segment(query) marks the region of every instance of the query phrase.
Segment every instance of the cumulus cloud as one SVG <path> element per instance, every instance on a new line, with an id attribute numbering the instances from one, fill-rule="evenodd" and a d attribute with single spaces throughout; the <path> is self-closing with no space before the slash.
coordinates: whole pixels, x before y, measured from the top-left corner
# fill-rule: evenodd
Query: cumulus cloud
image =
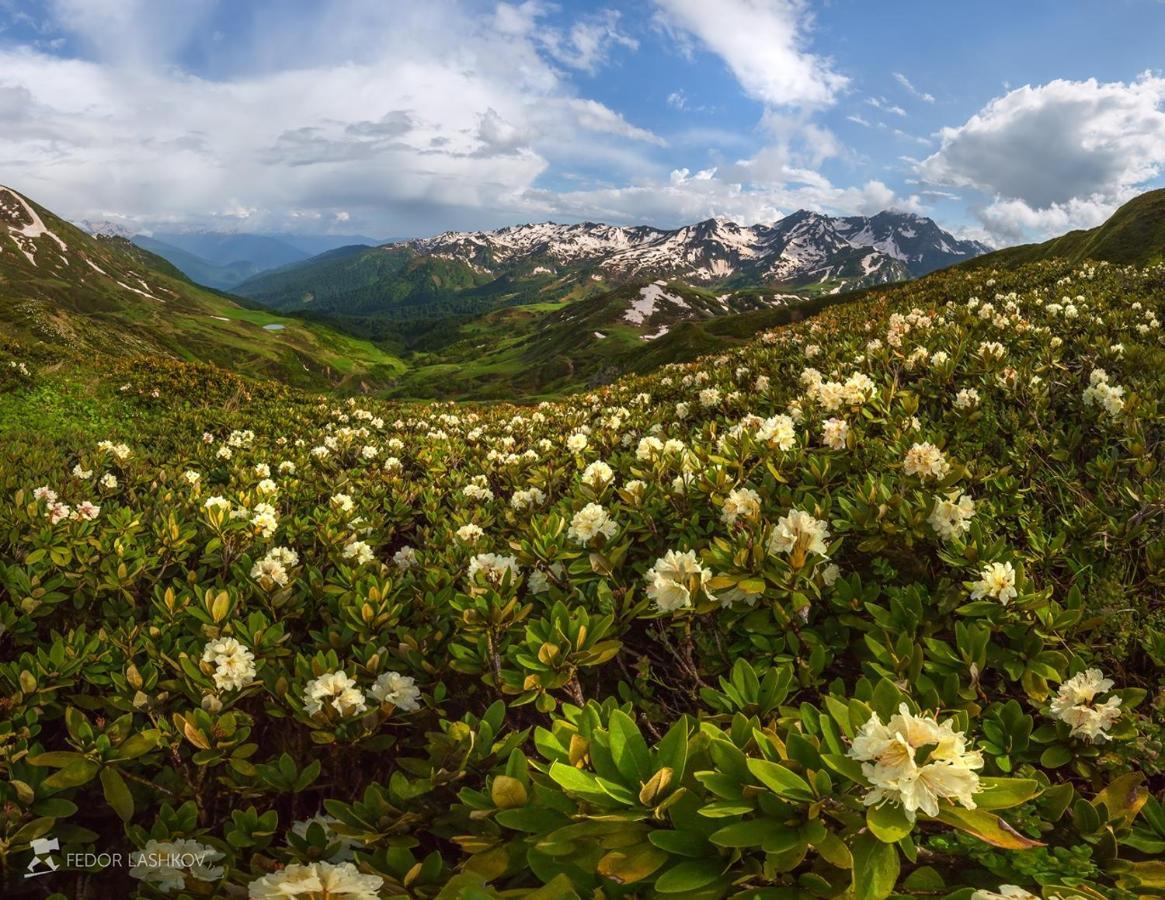
<path id="1" fill-rule="evenodd" d="M 978 212 L 981 220 L 999 239 L 1015 241 L 1027 235 L 1041 236 L 1097 224 L 1147 182 L 1159 176 L 1165 163 L 1165 79 L 1147 73 L 1130 83 L 1056 80 L 1040 86 L 1023 86 L 995 99 L 961 126 L 942 129 L 940 149 L 916 165 L 919 177 L 935 185 L 977 189 L 993 199 Z"/>
<path id="2" fill-rule="evenodd" d="M 898 196 L 880 180 L 839 187 L 818 170 L 826 161 L 850 162 L 851 154 L 817 116 L 847 85 L 830 61 L 807 50 L 808 6 L 795 0 L 656 1 L 668 33 L 716 52 L 764 111 L 754 132 L 691 128 L 664 137 L 587 94 L 585 75 L 635 46 L 618 14 L 603 10 L 566 22 L 561 8 L 536 0 L 500 4 L 483 17 L 457 0 L 431 0 L 424 4 L 386 4 L 379 0 L 334 0 L 306 5 L 300 16 L 258 15 L 212 52 L 205 44 L 208 23 L 215 21 L 215 0 L 193 0 L 181 14 L 161 23 L 150 0 L 56 0 L 48 34 L 68 33 L 69 57 L 34 46 L 0 45 L 0 154 L 14 186 L 73 219 L 119 217 L 157 229 L 180 224 L 261 231 L 336 228 L 380 235 L 402 235 L 566 217 L 674 225 L 718 214 L 745 223 L 770 221 L 801 207 L 837 213 L 866 213 L 889 207 L 919 209 L 919 195 Z M 703 111 L 678 90 L 667 100 L 674 109 Z M 194 73 L 183 61 L 210 59 Z"/>
<path id="3" fill-rule="evenodd" d="M 676 226 L 709 217 L 723 217 L 741 224 L 769 223 L 799 208 L 844 215 L 855 214 L 869 215 L 887 209 L 921 212 L 923 208 L 917 195 L 901 197 L 881 181 L 871 180 L 860 186 L 838 187 L 816 171 L 782 163 L 772 148 L 767 148 L 754 157 L 724 166 L 694 170 L 684 167 L 672 171 L 667 179 L 645 179 L 632 184 L 554 193 L 531 189 L 523 198 L 531 215 L 559 215 L 613 222 Z"/>
<path id="4" fill-rule="evenodd" d="M 0 49 L 0 154 L 19 174 L 17 185 L 48 206 L 80 220 L 112 208 L 142 223 L 245 224 L 252 229 L 289 227 L 289 219 L 336 221 L 341 210 L 354 226 L 385 233 L 406 233 L 504 220 L 523 205 L 522 196 L 555 162 L 583 159 L 630 178 L 646 172 L 645 152 L 664 141 L 598 101 L 580 95 L 562 71 L 567 52 L 576 66 L 595 65 L 600 48 L 618 41 L 617 16 L 589 18 L 559 41 L 557 56 L 547 49 L 538 7 L 501 7 L 495 17 L 480 19 L 450 0 L 400 6 L 367 0 L 312 4 L 303 18 L 271 16 L 262 32 L 223 48 L 220 70 L 197 77 L 178 65 L 210 0 L 199 0 L 170 23 L 150 23 L 156 5 L 140 0 L 59 0 L 57 26 L 91 51 L 73 59 L 11 44 Z M 588 28 L 601 28 L 605 37 L 588 37 Z"/>
<path id="5" fill-rule="evenodd" d="M 745 91 L 755 99 L 774 107 L 821 107 L 829 105 L 849 81 L 845 76 L 835 71 L 830 60 L 809 52 L 805 46 L 809 18 L 806 3 L 796 0 L 655 0 L 658 21 L 684 45 L 693 41 L 721 58 Z"/>

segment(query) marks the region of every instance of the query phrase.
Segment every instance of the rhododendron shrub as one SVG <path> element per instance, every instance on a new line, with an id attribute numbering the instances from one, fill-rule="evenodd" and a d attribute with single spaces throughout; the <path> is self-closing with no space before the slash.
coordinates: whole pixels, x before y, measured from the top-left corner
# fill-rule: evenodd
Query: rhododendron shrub
<path id="1" fill-rule="evenodd" d="M 1165 833 L 1162 749 L 1165 563 L 1163 269 L 1042 264 L 1008 273 L 957 269 L 836 305 L 721 354 L 623 379 L 583 394 L 530 404 L 387 403 L 371 397 L 315 396 L 163 360 L 134 360 L 89 376 L 102 416 L 7 433 L 0 471 L 0 850 L 7 894 L 22 887 L 35 840 L 57 840 L 61 852 L 145 853 L 125 869 L 83 872 L 66 865 L 40 882 L 61 896 L 173 897 L 1139 897 L 1161 892 Z M 15 354 L 4 402 L 30 404 L 71 367 Z"/>

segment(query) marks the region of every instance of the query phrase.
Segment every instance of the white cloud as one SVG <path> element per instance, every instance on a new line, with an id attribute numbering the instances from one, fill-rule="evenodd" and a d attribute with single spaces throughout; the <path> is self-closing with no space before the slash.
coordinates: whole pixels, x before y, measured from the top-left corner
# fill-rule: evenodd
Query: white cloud
<path id="1" fill-rule="evenodd" d="M 709 217 L 723 217 L 742 224 L 769 223 L 801 207 L 836 214 L 872 214 L 885 209 L 924 211 L 918 196 L 899 197 L 881 181 L 871 180 L 860 186 L 838 188 L 818 172 L 781 163 L 771 147 L 752 158 L 724 166 L 693 171 L 685 167 L 673 170 L 667 179 L 645 179 L 633 184 L 555 193 L 531 189 L 524 198 L 531 216 L 554 215 L 613 222 L 676 226 Z"/>
<path id="2" fill-rule="evenodd" d="M 1056 202 L 1042 208 L 1033 208 L 1023 200 L 998 198 L 977 212 L 987 231 L 996 241 L 1006 243 L 1021 243 L 1032 235 L 1042 237 L 1062 234 L 1070 230 L 1094 227 L 1102 223 L 1110 216 L 1118 202 L 1097 194 L 1087 198 L 1073 198 L 1063 203 Z"/>
<path id="3" fill-rule="evenodd" d="M 933 104 L 936 98 L 931 94 L 924 91 L 918 88 L 902 73 L 894 72 L 893 76 L 898 83 L 912 96 L 926 103 Z"/>
<path id="4" fill-rule="evenodd" d="M 792 0 L 655 0 L 659 20 L 682 44 L 693 40 L 721 58 L 745 91 L 752 97 L 772 107 L 821 107 L 829 105 L 848 82 L 847 77 L 836 72 L 830 60 L 811 53 L 805 47 L 809 16 L 804 1 Z"/>
<path id="5" fill-rule="evenodd" d="M 853 114 L 846 116 L 847 120 L 855 123 L 864 127 L 870 127 L 870 122 L 859 115 Z"/>
<path id="6" fill-rule="evenodd" d="M 554 58 L 561 63 L 593 74 L 607 59 L 613 49 L 619 47 L 630 50 L 638 49 L 638 41 L 619 30 L 620 12 L 608 9 L 589 16 L 574 23 L 564 35 L 547 29 L 543 30 L 541 38 Z"/>
<path id="7" fill-rule="evenodd" d="M 332 222 L 344 211 L 352 227 L 393 235 L 508 220 L 537 179 L 558 161 L 603 165 L 614 177 L 642 177 L 649 169 L 644 153 L 664 141 L 596 100 L 578 95 L 539 36 L 543 32 L 536 7 L 499 7 L 495 16 L 479 20 L 449 0 L 399 6 L 367 0 L 312 4 L 307 21 L 273 17 L 259 39 L 223 49 L 224 56 L 258 47 L 219 77 L 194 77 L 175 64 L 192 33 L 195 14 L 167 25 L 144 24 L 125 11 L 149 18 L 155 3 L 105 0 L 66 24 L 78 41 L 95 49 L 90 59 L 70 59 L 18 47 L 0 48 L 0 154 L 11 181 L 48 207 L 78 219 L 115 209 L 140 222 L 244 223 L 251 229 L 277 229 L 312 219 Z M 579 65 L 594 63 L 597 44 L 566 39 Z M 61 14 L 88 5 L 77 0 L 61 0 Z"/>
<path id="8" fill-rule="evenodd" d="M 904 118 L 907 114 L 905 110 L 901 107 L 891 103 L 882 97 L 868 97 L 865 102 L 872 107 Z"/>
<path id="9" fill-rule="evenodd" d="M 995 99 L 961 126 L 942 129 L 940 149 L 917 165 L 918 176 L 932 184 L 977 189 L 994 199 L 978 213 L 982 222 L 1003 240 L 1015 240 L 1026 235 L 1041 236 L 1097 224 L 1142 186 L 1160 175 L 1165 161 L 1165 79 L 1147 73 L 1131 83 L 1057 80 L 1041 86 L 1023 86 Z"/>

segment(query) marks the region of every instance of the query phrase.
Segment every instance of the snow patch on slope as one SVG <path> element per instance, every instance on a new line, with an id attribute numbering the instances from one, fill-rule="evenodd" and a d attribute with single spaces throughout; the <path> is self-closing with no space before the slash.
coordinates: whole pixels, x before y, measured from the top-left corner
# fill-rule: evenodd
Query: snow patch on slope
<path id="1" fill-rule="evenodd" d="M 682 297 L 668 293 L 662 288 L 667 282 L 656 282 L 641 288 L 638 297 L 632 299 L 631 308 L 627 310 L 623 317 L 625 321 L 637 325 L 642 324 L 654 315 L 657 303 L 664 301 L 669 302 L 684 309 L 689 307 Z"/>
<path id="2" fill-rule="evenodd" d="M 32 265 L 37 265 L 35 257 L 36 239 L 46 235 L 57 243 L 61 251 L 67 251 L 68 247 L 63 240 L 47 227 L 36 211 L 20 194 L 9 188 L 0 186 L 0 212 L 7 221 L 7 231 L 17 247 L 26 257 Z"/>

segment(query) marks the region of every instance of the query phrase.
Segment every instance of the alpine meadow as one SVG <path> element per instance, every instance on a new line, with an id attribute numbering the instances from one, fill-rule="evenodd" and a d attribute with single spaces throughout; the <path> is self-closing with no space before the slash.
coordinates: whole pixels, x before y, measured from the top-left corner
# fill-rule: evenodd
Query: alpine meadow
<path id="1" fill-rule="evenodd" d="M 1131 900 L 1165 896 L 1165 77 L 1158 69 L 1165 5 L 1149 0 L 957 10 L 907 2 L 891 23 L 871 4 L 777 0 L 432 4 L 18 0 L 0 4 L 0 375 L 0 897 L 60 900 L 616 900 L 908 900 Z M 967 45 L 939 52 L 939 28 Z"/>

